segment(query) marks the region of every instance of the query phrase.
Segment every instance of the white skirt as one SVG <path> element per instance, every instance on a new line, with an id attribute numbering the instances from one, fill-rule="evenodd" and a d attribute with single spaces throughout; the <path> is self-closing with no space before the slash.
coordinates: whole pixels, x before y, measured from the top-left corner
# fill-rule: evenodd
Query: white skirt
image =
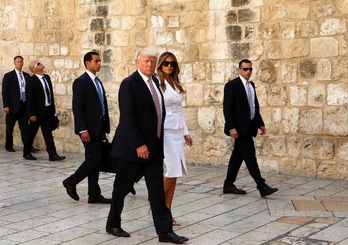
<path id="1" fill-rule="evenodd" d="M 178 177 L 182 177 L 183 175 L 187 175 L 186 161 L 184 153 L 184 129 L 175 130 L 169 129 L 164 129 L 164 155 L 165 157 L 164 162 L 166 167 L 166 171 L 165 176 L 171 178 Z"/>

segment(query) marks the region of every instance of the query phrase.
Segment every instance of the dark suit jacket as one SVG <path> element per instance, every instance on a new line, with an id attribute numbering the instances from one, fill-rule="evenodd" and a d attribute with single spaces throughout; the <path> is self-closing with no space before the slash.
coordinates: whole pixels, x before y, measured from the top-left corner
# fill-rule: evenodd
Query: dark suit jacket
<path id="1" fill-rule="evenodd" d="M 224 88 L 223 111 L 225 119 L 224 133 L 229 136 L 230 136 L 229 130 L 236 129 L 240 138 L 244 137 L 248 135 L 250 127 L 252 128 L 252 135 L 255 137 L 257 134 L 259 127 L 264 126 L 264 123 L 260 113 L 259 103 L 257 98 L 256 93 L 254 93 L 255 103 L 255 115 L 252 121 L 250 119 L 250 112 L 247 95 L 242 81 L 239 76 L 238 77 L 230 81 L 226 84 Z M 251 83 L 255 92 L 255 87 L 253 81 Z"/>
<path id="2" fill-rule="evenodd" d="M 20 88 L 18 79 L 17 74 L 15 70 L 12 70 L 4 75 L 2 86 L 3 106 L 4 107 L 9 107 L 10 109 L 10 113 L 13 114 L 17 114 L 19 110 L 21 101 L 20 100 Z M 23 75 L 26 82 L 27 84 L 30 77 L 29 73 L 24 72 L 23 71 Z"/>
<path id="3" fill-rule="evenodd" d="M 105 91 L 103 86 L 101 82 L 100 82 L 103 92 L 105 111 L 105 115 L 103 119 L 102 114 L 102 109 L 96 88 L 92 80 L 86 72 L 76 79 L 73 84 L 73 99 L 72 101 L 74 118 L 75 128 L 75 132 L 78 136 L 81 131 L 88 130 L 90 137 L 97 137 L 101 133 L 110 134 L 110 123 L 109 119 L 108 106 Z"/>
<path id="4" fill-rule="evenodd" d="M 157 117 L 156 110 L 152 95 L 138 71 L 135 72 L 123 80 L 120 87 L 118 96 L 120 113 L 119 125 L 116 130 L 112 145 L 111 154 L 114 157 L 125 161 L 138 162 L 146 162 L 151 160 L 154 154 L 157 150 L 161 151 L 159 152 L 163 157 L 163 124 L 165 117 L 165 110 L 163 96 L 161 92 L 162 108 L 162 128 L 160 140 L 157 137 Z M 150 153 L 149 159 L 142 159 L 137 156 L 136 149 L 144 144 L 146 145 Z M 158 81 L 154 76 L 152 78 L 159 90 Z"/>
<path id="5" fill-rule="evenodd" d="M 39 122 L 40 121 L 41 121 L 45 115 L 46 108 L 45 103 L 45 91 L 39 78 L 34 74 L 28 81 L 26 88 L 27 115 L 30 117 L 32 116 L 36 116 Z M 49 108 L 49 113 L 48 115 L 53 118 L 56 112 L 55 105 L 53 89 L 50 77 L 46 74 L 44 74 L 46 80 L 48 84 L 50 91 L 51 101 L 51 105 Z"/>

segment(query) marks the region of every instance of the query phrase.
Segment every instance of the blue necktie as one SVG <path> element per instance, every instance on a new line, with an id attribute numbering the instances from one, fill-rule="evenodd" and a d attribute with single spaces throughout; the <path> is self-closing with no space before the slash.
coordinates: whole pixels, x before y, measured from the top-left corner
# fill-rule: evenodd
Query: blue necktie
<path id="1" fill-rule="evenodd" d="M 47 82 L 44 76 L 42 76 L 43 82 L 44 80 L 45 91 L 47 98 L 47 100 L 48 104 L 51 104 L 51 101 L 50 90 L 49 90 Z"/>
<path id="2" fill-rule="evenodd" d="M 248 100 L 250 111 L 250 118 L 253 119 L 255 114 L 254 108 L 254 104 L 253 100 L 252 91 L 250 87 L 251 86 L 252 86 L 249 80 L 246 84 Z"/>
<path id="3" fill-rule="evenodd" d="M 102 109 L 102 116 L 105 116 L 105 108 L 104 104 L 103 95 L 100 83 L 99 84 L 99 79 L 96 77 L 94 81 L 95 81 L 95 83 L 97 90 L 98 95 Z"/>
<path id="4" fill-rule="evenodd" d="M 150 89 L 152 94 L 155 105 L 157 117 L 157 134 L 158 138 L 160 138 L 161 130 L 162 117 L 162 113 L 161 111 L 159 98 L 155 88 L 153 84 L 153 82 L 151 78 L 150 77 L 148 81 Z"/>

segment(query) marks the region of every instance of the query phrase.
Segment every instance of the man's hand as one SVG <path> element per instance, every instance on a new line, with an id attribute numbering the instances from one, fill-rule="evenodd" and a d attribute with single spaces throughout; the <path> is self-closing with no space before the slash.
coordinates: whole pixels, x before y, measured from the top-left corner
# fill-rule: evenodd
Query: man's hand
<path id="1" fill-rule="evenodd" d="M 5 114 L 9 114 L 10 110 L 10 108 L 8 107 L 4 107 L 4 112 Z"/>
<path id="2" fill-rule="evenodd" d="M 37 117 L 35 116 L 31 116 L 30 119 L 30 121 L 35 122 L 37 121 Z"/>
<path id="3" fill-rule="evenodd" d="M 145 145 L 143 145 L 141 146 L 136 149 L 137 153 L 137 155 L 138 157 L 144 159 L 148 159 L 149 157 L 149 155 L 150 151 L 149 153 L 147 146 Z"/>
<path id="4" fill-rule="evenodd" d="M 88 131 L 83 131 L 85 132 L 80 133 L 81 139 L 82 141 L 88 143 L 91 139 L 89 135 Z"/>
<path id="5" fill-rule="evenodd" d="M 265 126 L 261 126 L 260 128 L 261 132 L 261 135 L 264 135 L 266 133 L 266 129 Z"/>
<path id="6" fill-rule="evenodd" d="M 238 133 L 236 129 L 233 129 L 229 131 L 231 137 L 235 139 L 238 138 Z"/>

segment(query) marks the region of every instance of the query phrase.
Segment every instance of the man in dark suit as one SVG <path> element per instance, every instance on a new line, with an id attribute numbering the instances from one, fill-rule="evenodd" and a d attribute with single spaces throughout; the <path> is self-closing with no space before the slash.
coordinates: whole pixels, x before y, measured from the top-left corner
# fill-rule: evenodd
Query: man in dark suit
<path id="1" fill-rule="evenodd" d="M 100 55 L 96 52 L 89 52 L 84 55 L 83 61 L 86 68 L 86 72 L 76 79 L 73 84 L 73 94 L 72 107 L 74 116 L 75 132 L 81 139 L 85 149 L 85 160 L 75 172 L 75 173 L 63 181 L 63 184 L 66 189 L 69 196 L 78 202 L 79 197 L 76 191 L 76 185 L 88 176 L 88 203 L 95 203 L 110 204 L 112 199 L 107 199 L 102 196 L 100 187 L 98 183 L 99 177 L 99 169 L 102 158 L 102 141 L 106 140 L 106 136 L 110 131 L 110 126 L 107 101 L 105 91 L 103 85 L 96 75 L 101 66 L 101 60 Z"/>
<path id="2" fill-rule="evenodd" d="M 60 161 L 65 159 L 65 156 L 59 156 L 57 153 L 52 132 L 54 125 L 54 118 L 56 111 L 52 84 L 49 76 L 43 72 L 45 67 L 43 64 L 36 60 L 32 60 L 29 65 L 29 70 L 35 74 L 28 80 L 26 88 L 26 94 L 27 106 L 26 113 L 29 118 L 29 125 L 28 134 L 24 142 L 23 157 L 28 160 L 37 160 L 31 153 L 31 147 L 37 132 L 40 127 L 46 145 L 46 149 L 49 155 L 49 161 Z"/>
<path id="3" fill-rule="evenodd" d="M 226 178 L 224 182 L 223 193 L 227 194 L 229 193 L 246 195 L 246 191 L 237 188 L 234 184 L 239 170 L 243 161 L 244 160 L 250 174 L 253 178 L 262 197 L 272 194 L 278 190 L 267 185 L 261 175 L 257 161 L 255 148 L 253 139 L 257 134 L 259 128 L 262 134 L 266 134 L 266 129 L 259 110 L 259 105 L 255 90 L 254 82 L 249 81 L 253 70 L 251 60 L 244 59 L 239 62 L 239 66 L 238 70 L 239 76 L 226 84 L 224 88 L 223 111 L 225 119 L 225 124 L 224 133 L 234 139 L 234 147 L 230 159 Z"/>
<path id="4" fill-rule="evenodd" d="M 28 129 L 28 119 L 25 113 L 26 107 L 26 95 L 25 88 L 29 78 L 30 78 L 30 75 L 22 70 L 23 66 L 23 56 L 14 56 L 14 63 L 15 69 L 5 74 L 3 79 L 2 88 L 3 104 L 4 112 L 6 115 L 6 138 L 5 149 L 9 152 L 15 152 L 13 145 L 13 131 L 15 124 L 17 121 L 20 129 L 22 142 L 24 143 Z M 31 148 L 32 152 L 39 151 L 35 148 Z"/>
<path id="5" fill-rule="evenodd" d="M 111 149 L 111 155 L 118 160 L 118 164 L 117 173 L 115 179 L 111 205 L 106 226 L 106 232 L 121 237 L 128 237 L 131 235 L 121 228 L 121 215 L 124 204 L 125 197 L 130 191 L 140 172 L 144 175 L 146 184 L 148 189 L 149 200 L 156 231 L 159 236 L 159 242 L 170 242 L 179 244 L 189 240 L 185 237 L 179 236 L 173 232 L 172 225 L 172 215 L 165 203 L 165 198 L 163 180 L 163 124 L 165 117 L 165 111 L 163 97 L 158 86 L 158 80 L 153 76 L 156 66 L 157 58 L 158 54 L 156 50 L 150 48 L 146 48 L 138 53 L 136 60 L 137 70 L 122 81 L 118 95 L 120 114 L 119 124 L 116 130 Z"/>

